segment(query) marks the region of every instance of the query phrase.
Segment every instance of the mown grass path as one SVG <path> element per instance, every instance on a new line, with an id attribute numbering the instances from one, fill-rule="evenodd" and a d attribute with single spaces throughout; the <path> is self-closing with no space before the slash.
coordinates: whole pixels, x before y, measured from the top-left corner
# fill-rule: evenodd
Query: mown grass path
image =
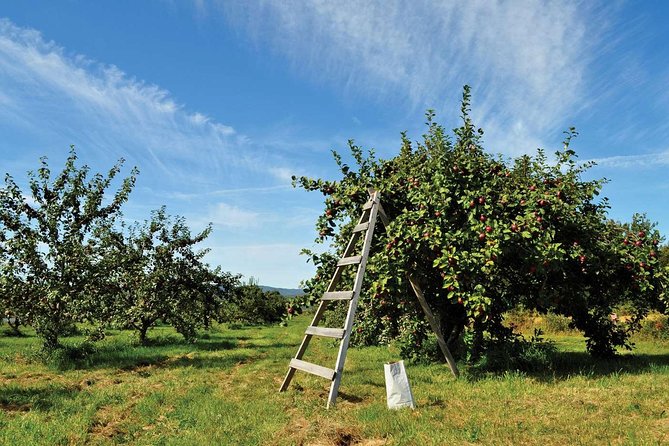
<path id="1" fill-rule="evenodd" d="M 669 444 L 669 343 L 639 341 L 636 353 L 599 364 L 586 355 L 581 337 L 556 337 L 561 352 L 554 369 L 532 375 L 510 373 L 500 376 L 454 380 L 444 365 L 407 365 L 408 373 L 418 404 L 418 410 L 390 411 L 386 409 L 383 363 L 399 359 L 393 348 L 351 348 L 336 410 L 325 411 L 328 382 L 299 373 L 287 393 L 277 393 L 289 360 L 300 341 L 308 319 L 304 316 L 294 319 L 288 327 L 247 327 L 233 330 L 220 327 L 195 344 L 184 344 L 170 328 L 160 328 L 152 333 L 153 346 L 136 347 L 127 333 L 115 332 L 100 344 L 98 351 L 69 370 L 60 371 L 30 359 L 39 342 L 33 337 L 16 338 L 0 337 L 0 445 L 136 444 L 141 445 L 311 445 L 452 445 L 471 444 L 510 445 L 625 444 L 652 445 Z M 314 342 L 305 359 L 331 367 L 336 353 L 334 342 Z"/>

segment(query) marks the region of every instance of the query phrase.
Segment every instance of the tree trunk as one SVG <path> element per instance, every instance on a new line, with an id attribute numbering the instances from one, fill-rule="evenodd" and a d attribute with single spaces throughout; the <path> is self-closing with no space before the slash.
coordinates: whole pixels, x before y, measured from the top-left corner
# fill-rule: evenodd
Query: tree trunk
<path id="1" fill-rule="evenodd" d="M 141 326 L 138 328 L 138 332 L 139 342 L 142 345 L 147 345 L 148 340 L 147 335 L 148 329 L 151 327 L 152 323 L 151 321 L 145 321 L 145 320 L 141 322 Z"/>
<path id="2" fill-rule="evenodd" d="M 440 308 L 439 321 L 441 331 L 449 349 L 455 357 L 459 357 L 461 354 L 461 349 L 459 343 L 460 337 L 467 321 L 467 316 L 462 305 L 448 305 Z"/>
<path id="3" fill-rule="evenodd" d="M 19 329 L 20 325 L 21 325 L 20 320 L 17 316 L 12 318 L 10 316 L 7 320 L 8 324 L 12 330 L 13 334 L 19 336 L 23 335 Z M 13 318 L 13 323 L 12 321 Z"/>
<path id="4" fill-rule="evenodd" d="M 57 331 L 48 330 L 43 336 L 43 350 L 48 351 L 52 351 L 60 348 L 58 337 L 59 338 Z"/>

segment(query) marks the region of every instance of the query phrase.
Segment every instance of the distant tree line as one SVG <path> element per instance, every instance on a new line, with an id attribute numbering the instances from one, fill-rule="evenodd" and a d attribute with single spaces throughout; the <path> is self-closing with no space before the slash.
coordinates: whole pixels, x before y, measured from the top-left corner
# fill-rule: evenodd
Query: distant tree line
<path id="1" fill-rule="evenodd" d="M 287 308 L 279 294 L 263 292 L 255 283 L 241 284 L 239 275 L 213 268 L 202 260 L 208 250 L 197 247 L 212 233 L 211 225 L 201 232 L 193 234 L 183 217 L 169 215 L 165 207 L 152 211 L 148 220 L 128 225 L 122 218 L 121 207 L 128 199 L 139 172 L 135 167 L 115 190 L 110 190 L 123 165 L 122 159 L 105 174 L 92 173 L 87 165 L 77 167 L 77 153 L 72 147 L 63 170 L 54 177 L 45 157 L 37 170 L 28 172 L 28 193 L 24 192 L 10 174 L 6 174 L 4 187 L 0 187 L 0 311 L 13 332 L 18 333 L 21 325 L 31 325 L 41 339 L 45 350 L 52 350 L 61 346 L 60 340 L 78 323 L 86 323 L 96 328 L 91 331 L 91 338 L 103 337 L 105 328 L 135 329 L 140 343 L 147 343 L 147 332 L 158 323 L 170 324 L 188 340 L 195 340 L 197 329 L 210 327 L 213 322 L 237 321 L 243 323 L 275 322 L 283 318 Z"/>

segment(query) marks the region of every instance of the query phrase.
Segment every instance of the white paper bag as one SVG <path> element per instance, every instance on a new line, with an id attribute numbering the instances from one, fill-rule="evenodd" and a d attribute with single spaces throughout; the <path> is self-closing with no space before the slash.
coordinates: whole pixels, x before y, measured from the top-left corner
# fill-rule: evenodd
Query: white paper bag
<path id="1" fill-rule="evenodd" d="M 415 408 L 415 401 L 410 386 L 403 361 L 393 363 L 384 364 L 388 409 L 397 409 L 405 407 Z"/>

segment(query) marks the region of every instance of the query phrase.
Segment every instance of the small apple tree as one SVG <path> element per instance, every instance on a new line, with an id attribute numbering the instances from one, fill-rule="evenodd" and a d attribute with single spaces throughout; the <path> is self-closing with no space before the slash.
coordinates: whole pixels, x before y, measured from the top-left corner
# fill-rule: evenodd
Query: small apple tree
<path id="1" fill-rule="evenodd" d="M 201 260 L 208 250 L 197 250 L 195 246 L 205 240 L 211 231 L 211 226 L 193 236 L 183 217 L 170 217 L 163 208 L 152 212 L 150 220 L 114 231 L 108 230 L 103 245 L 104 261 L 110 265 L 105 269 L 112 273 L 107 277 L 106 296 L 108 320 L 121 327 L 130 327 L 136 330 L 141 344 L 147 343 L 147 333 L 159 320 L 169 323 L 188 340 L 194 341 L 197 327 L 208 326 L 212 318 L 218 318 L 217 310 L 233 291 L 238 277 L 222 272 L 218 269 L 212 270 Z"/>
<path id="2" fill-rule="evenodd" d="M 459 350 L 472 360 L 517 336 L 503 323 L 505 312 L 518 306 L 570 316 L 575 327 L 585 332 L 588 350 L 595 355 L 612 355 L 619 346 L 630 347 L 629 337 L 650 309 L 666 310 L 666 272 L 659 266 L 657 252 L 660 234 L 643 216 L 635 216 L 631 223 L 620 224 L 607 218 L 608 200 L 597 198 L 605 181 L 582 179 L 591 163 L 579 164 L 569 144 L 576 133 L 572 128 L 553 162 L 541 151 L 509 160 L 486 153 L 481 145 L 483 130 L 475 128 L 469 116 L 470 90 L 465 86 L 461 110 L 464 125 L 454 130 L 453 140 L 435 120 L 432 111 L 427 114 L 427 131 L 422 142 L 414 144 L 403 134 L 399 155 L 389 160 L 381 160 L 348 142 L 357 170 L 342 161 L 340 154 L 333 152 L 342 177 L 335 181 L 302 177 L 293 181 L 308 191 L 320 191 L 325 197 L 325 212 L 317 219 L 318 241 L 331 240 L 334 251 L 321 254 L 305 251 L 317 267 L 317 274 L 305 284 L 310 300 L 319 299 L 349 238 L 366 199 L 368 186 L 380 191 L 384 208 L 391 221 L 386 233 L 378 229 L 368 266 L 367 281 L 356 323 L 354 342 L 369 344 L 400 340 L 404 356 L 416 356 L 422 349 L 428 330 L 406 280 L 409 274 L 418 281 L 440 321 L 441 332 L 453 350 Z M 626 303 L 634 312 L 627 323 L 610 317 L 614 309 Z"/>
<path id="3" fill-rule="evenodd" d="M 119 214 L 122 204 L 127 200 L 135 181 L 137 170 L 133 169 L 129 177 L 124 179 L 117 190 L 107 199 L 113 181 L 120 171 L 123 160 L 114 165 L 106 175 L 97 173 L 89 177 L 89 166 L 76 167 L 77 154 L 72 146 L 63 171 L 52 177 L 46 158 L 42 158 L 40 168 L 28 174 L 29 194 L 24 193 L 12 177 L 7 173 L 4 187 L 0 188 L 0 271 L 5 284 L 2 296 L 5 308 L 24 323 L 32 325 L 43 340 L 44 349 L 50 350 L 59 347 L 59 338 L 75 321 L 94 320 L 97 316 L 97 297 L 104 272 L 99 269 L 97 228 L 110 224 Z"/>

